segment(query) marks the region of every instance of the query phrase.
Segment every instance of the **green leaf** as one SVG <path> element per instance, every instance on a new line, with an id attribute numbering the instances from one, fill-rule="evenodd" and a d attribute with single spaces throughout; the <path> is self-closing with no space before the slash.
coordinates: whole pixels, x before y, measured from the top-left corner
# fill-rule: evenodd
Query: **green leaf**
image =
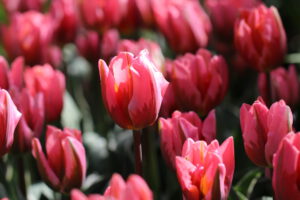
<path id="1" fill-rule="evenodd" d="M 61 116 L 61 122 L 64 127 L 74 128 L 76 129 L 80 129 L 80 122 L 82 118 L 81 114 L 76 104 L 71 95 L 67 92 L 65 92 L 64 99 L 64 103 L 63 110 Z"/>
<path id="2" fill-rule="evenodd" d="M 299 64 L 300 62 L 300 53 L 291 53 L 293 54 L 288 54 L 285 59 L 285 62 L 291 64 Z"/>

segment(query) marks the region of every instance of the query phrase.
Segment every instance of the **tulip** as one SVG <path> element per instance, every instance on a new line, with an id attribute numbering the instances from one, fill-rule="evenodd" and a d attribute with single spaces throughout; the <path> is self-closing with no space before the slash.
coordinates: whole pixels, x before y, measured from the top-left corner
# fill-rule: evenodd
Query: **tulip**
<path id="1" fill-rule="evenodd" d="M 77 34 L 77 29 L 79 26 L 79 21 L 78 17 L 77 12 L 76 0 L 53 0 L 51 4 L 51 6 L 50 11 L 53 18 L 56 23 L 56 39 L 63 43 L 71 42 L 75 40 L 76 32 Z"/>
<path id="2" fill-rule="evenodd" d="M 104 60 L 99 60 L 99 71 L 100 75 L 103 101 L 107 110 L 115 122 L 120 126 L 124 128 L 138 130 L 153 124 L 156 121 L 163 97 L 168 83 L 150 60 L 148 56 L 148 52 L 144 50 L 135 58 L 133 54 L 126 52 L 122 52 L 112 59 L 108 67 Z"/>
<path id="3" fill-rule="evenodd" d="M 261 98 L 259 98 L 252 104 L 254 105 L 243 104 L 240 110 L 240 121 L 245 150 L 250 160 L 259 166 L 267 167 L 272 165 L 273 154 L 275 153 L 279 145 L 282 138 L 292 130 L 293 118 L 291 110 L 286 104 L 283 100 L 273 103 L 269 110 Z"/>
<path id="4" fill-rule="evenodd" d="M 110 183 L 103 196 L 101 195 L 89 195 L 89 197 L 85 197 L 85 195 L 79 191 L 74 189 L 71 193 L 71 200 L 102 200 L 106 199 L 123 200 L 131 199 L 138 200 L 153 200 L 153 196 L 152 193 L 147 184 L 140 176 L 136 175 L 130 175 L 126 182 L 123 179 L 119 174 L 113 174 L 112 179 L 111 177 Z"/>
<path id="5" fill-rule="evenodd" d="M 138 53 L 144 49 L 147 49 L 152 62 L 154 63 L 157 69 L 163 72 L 164 58 L 162 51 L 159 45 L 156 43 L 152 41 L 141 38 L 137 41 L 130 40 L 124 39 L 126 40 L 121 40 L 118 47 L 118 52 L 127 51 L 133 53 L 134 55 L 138 55 Z"/>
<path id="6" fill-rule="evenodd" d="M 201 6 L 198 0 L 152 0 L 152 6 L 156 23 L 163 34 L 164 34 L 173 50 L 179 52 L 194 51 L 201 47 L 206 47 L 208 43 L 209 37 L 211 30 L 211 24 L 209 18 Z"/>
<path id="7" fill-rule="evenodd" d="M 195 55 L 188 53 L 183 56 L 179 57 L 170 64 L 166 64 L 167 75 L 170 79 L 172 84 L 177 103 L 180 105 L 180 110 L 187 111 L 192 110 L 197 112 L 203 116 L 205 115 L 222 101 L 226 93 L 228 85 L 228 76 L 227 65 L 222 56 L 212 55 L 208 50 L 200 49 Z"/>
<path id="8" fill-rule="evenodd" d="M 183 194 L 184 199 L 188 200 L 211 199 L 227 199 L 228 193 L 229 193 L 233 176 L 235 164 L 234 155 L 234 149 L 233 138 L 229 137 L 220 147 L 217 140 L 212 141 L 212 143 L 208 145 L 205 141 L 197 141 L 195 142 L 189 137 L 184 144 L 182 152 L 182 156 L 176 156 L 176 167 L 177 175 Z"/>
<path id="9" fill-rule="evenodd" d="M 21 114 L 17 109 L 9 94 L 6 90 L 2 89 L 0 89 L 0 139 L 0 156 L 2 156 L 7 153 L 10 149 L 13 143 L 14 139 L 14 132 L 17 125 L 21 117 Z"/>
<path id="10" fill-rule="evenodd" d="M 25 87 L 20 93 L 16 92 L 12 96 L 18 108 L 22 112 L 22 116 L 16 130 L 15 137 L 13 145 L 13 150 L 16 152 L 26 152 L 31 150 L 31 142 L 34 137 L 39 138 L 42 132 L 44 121 L 44 101 L 42 93 L 38 93 L 34 96 L 31 96 Z"/>
<path id="11" fill-rule="evenodd" d="M 91 61 L 96 61 L 100 56 L 100 38 L 97 32 L 93 31 L 86 31 L 86 32 L 79 34 L 76 39 L 76 45 L 79 52 L 82 56 Z"/>
<path id="12" fill-rule="evenodd" d="M 259 77 L 258 78 L 258 86 L 260 95 L 261 95 L 265 102 L 271 102 L 271 99 L 276 101 L 282 99 L 286 102 L 289 106 L 294 107 L 298 104 L 299 96 L 299 82 L 297 73 L 294 65 L 291 65 L 288 70 L 287 70 L 282 67 L 275 69 L 270 72 L 270 79 L 271 80 L 267 80 L 267 77 L 265 73 L 260 73 Z M 273 96 L 269 97 L 268 92 L 268 84 L 270 84 L 271 95 Z M 266 82 L 270 81 L 270 83 Z"/>
<path id="13" fill-rule="evenodd" d="M 300 140 L 300 136 L 299 131 L 297 134 L 291 133 L 284 137 L 278 149 L 274 155 L 273 164 L 273 177 L 272 182 L 275 195 L 274 195 L 277 200 L 292 199 L 300 199 L 299 176 L 300 170 L 299 172 L 300 164 L 299 159 L 300 149 L 299 144 Z"/>
<path id="14" fill-rule="evenodd" d="M 36 159 L 39 171 L 43 179 L 54 189 L 60 192 L 68 193 L 71 189 L 80 187 L 85 177 L 86 171 L 86 163 L 85 150 L 82 143 L 81 133 L 79 130 L 75 130 L 65 128 L 63 131 L 57 128 L 48 125 L 46 133 L 46 149 L 47 155 L 44 154 L 39 140 L 35 137 L 32 141 L 32 153 L 35 158 Z"/>
<path id="15" fill-rule="evenodd" d="M 7 90 L 9 87 L 9 75 L 8 75 L 9 73 L 8 64 L 4 57 L 0 56 L 0 88 L 5 89 Z"/>
<path id="16" fill-rule="evenodd" d="M 286 50 L 286 36 L 285 31 L 283 26 L 278 12 L 276 8 L 272 6 L 273 7 L 268 8 L 264 5 L 260 5 L 260 6 L 254 9 L 241 12 L 240 18 L 236 21 L 234 33 L 235 45 L 240 54 L 252 67 L 261 72 L 264 72 L 269 70 L 280 65 L 283 60 Z"/>
<path id="17" fill-rule="evenodd" d="M 241 10 L 254 8 L 254 7 L 258 5 L 259 1 L 260 0 L 205 0 L 205 5 L 207 8 L 210 14 L 211 19 L 214 27 L 220 36 L 221 35 L 225 40 L 225 38 L 232 39 L 233 37 L 234 22 L 238 17 Z"/>
<path id="18" fill-rule="evenodd" d="M 53 21 L 49 15 L 44 15 L 38 12 L 33 11 L 29 11 L 25 13 L 17 13 L 12 16 L 11 23 L 9 26 L 3 27 L 2 32 L 2 36 L 4 48 L 7 52 L 8 56 L 11 60 L 19 56 L 23 56 L 25 60 L 26 64 L 32 65 L 37 64 L 42 64 L 47 58 L 47 54 L 48 48 L 52 40 L 53 36 Z"/>
<path id="19" fill-rule="evenodd" d="M 46 0 L 3 0 L 2 2 L 6 10 L 11 14 L 20 11 L 37 10 L 38 11 L 42 10 L 42 7 L 45 1 Z"/>
<path id="20" fill-rule="evenodd" d="M 106 60 L 111 60 L 109 59 L 117 54 L 117 52 L 118 45 L 120 38 L 119 32 L 115 29 L 112 29 L 105 31 L 102 36 L 101 49 L 101 53 L 102 57 Z"/>
<path id="21" fill-rule="evenodd" d="M 209 143 L 216 138 L 216 119 L 215 112 L 216 111 L 212 110 L 207 117 L 203 122 L 201 120 L 196 113 L 192 112 L 183 113 L 176 111 L 173 113 L 172 118 L 165 119 L 160 117 L 159 121 L 160 141 L 162 153 L 165 159 L 169 166 L 176 170 L 175 163 L 175 157 L 180 156 L 182 151 L 182 147 L 187 138 L 191 138 L 196 141 L 199 140 L 203 140 Z"/>
<path id="22" fill-rule="evenodd" d="M 153 8 L 152 7 L 152 1 L 154 0 L 135 0 L 135 2 L 138 12 L 139 15 L 142 20 L 143 25 L 150 27 L 154 25 L 155 24 Z"/>
<path id="23" fill-rule="evenodd" d="M 63 107 L 63 98 L 65 90 L 65 78 L 63 74 L 59 71 L 53 69 L 50 65 L 46 64 L 42 66 L 35 66 L 31 68 L 26 69 L 24 76 L 26 85 L 31 95 L 35 95 L 40 92 L 43 93 L 44 97 L 45 114 L 47 122 L 55 120 L 59 118 Z"/>

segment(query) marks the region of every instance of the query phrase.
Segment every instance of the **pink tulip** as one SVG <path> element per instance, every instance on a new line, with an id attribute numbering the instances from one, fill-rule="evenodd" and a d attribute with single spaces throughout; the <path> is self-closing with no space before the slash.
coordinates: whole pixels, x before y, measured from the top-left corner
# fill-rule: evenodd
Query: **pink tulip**
<path id="1" fill-rule="evenodd" d="M 123 200 L 130 200 L 128 199 L 137 200 L 153 200 L 153 196 L 152 193 L 147 184 L 140 176 L 136 175 L 130 175 L 126 182 L 123 179 L 119 174 L 113 174 L 112 179 L 111 177 L 110 183 L 103 196 L 101 195 L 96 195 L 94 194 L 87 197 L 84 194 L 77 190 L 73 190 L 71 194 L 71 200 L 102 200 L 106 199 Z"/>
<path id="2" fill-rule="evenodd" d="M 154 0 L 135 0 L 135 2 L 138 12 L 139 16 L 142 20 L 142 24 L 145 26 L 149 27 L 153 26 L 155 22 L 154 18 L 154 14 L 152 6 L 152 1 Z"/>
<path id="3" fill-rule="evenodd" d="M 134 55 L 138 55 L 140 51 L 144 50 L 142 49 L 147 49 L 149 53 L 149 58 L 150 56 L 151 60 L 155 65 L 157 69 L 163 72 L 164 60 L 165 62 L 164 57 L 162 51 L 159 45 L 156 43 L 152 41 L 141 38 L 137 41 L 130 40 L 124 39 L 126 40 L 121 40 L 118 47 L 118 52 L 127 51 L 133 53 Z"/>
<path id="4" fill-rule="evenodd" d="M 284 137 L 278 149 L 274 155 L 273 164 L 273 187 L 276 200 L 293 199 L 300 199 L 300 190 L 299 186 L 300 182 L 299 177 L 300 161 L 299 163 L 300 147 L 299 148 L 300 140 L 300 136 L 299 131 L 297 134 L 291 133 Z"/>
<path id="5" fill-rule="evenodd" d="M 47 122 L 55 120 L 59 118 L 63 107 L 63 98 L 65 90 L 65 78 L 63 74 L 59 71 L 53 69 L 50 65 L 46 64 L 43 66 L 34 66 L 36 67 L 26 69 L 25 74 L 25 82 L 28 89 L 31 95 L 35 95 L 40 92 L 43 93 L 44 97 L 45 114 Z"/>
<path id="6" fill-rule="evenodd" d="M 172 118 L 165 119 L 160 117 L 159 122 L 160 140 L 161 148 L 163 155 L 167 163 L 174 169 L 176 169 L 175 162 L 175 157 L 180 156 L 182 151 L 182 147 L 187 138 L 191 138 L 196 141 L 199 140 L 203 140 L 209 143 L 216 138 L 216 119 L 215 112 L 216 111 L 212 110 L 207 117 L 203 122 L 201 120 L 196 113 L 192 112 L 183 113 L 176 111 L 173 113 Z"/>
<path id="7" fill-rule="evenodd" d="M 226 93 L 228 85 L 228 74 L 226 61 L 224 60 L 222 56 L 212 55 L 208 50 L 200 49 L 195 55 L 188 53 L 183 56 L 179 57 L 170 64 L 166 64 L 167 70 L 167 75 L 170 79 L 173 88 L 177 103 L 180 105 L 180 109 L 186 111 L 192 110 L 197 112 L 203 116 L 205 115 L 222 101 Z"/>
<path id="8" fill-rule="evenodd" d="M 0 56 L 0 88 L 7 90 L 8 90 L 9 86 L 9 71 L 8 64 L 4 57 Z"/>
<path id="9" fill-rule="evenodd" d="M 240 121 L 243 137 L 245 150 L 248 156 L 252 162 L 259 166 L 267 167 L 272 165 L 273 155 L 277 150 L 281 140 L 285 135 L 292 131 L 293 117 L 292 113 L 290 109 L 283 100 L 276 102 L 271 105 L 270 109 L 268 109 L 264 102 L 259 98 L 251 105 L 243 104 L 240 110 Z"/>
<path id="10" fill-rule="evenodd" d="M 135 58 L 133 54 L 126 52 L 122 52 L 112 59 L 108 67 L 104 60 L 99 60 L 99 71 L 100 75 L 103 101 L 107 110 L 115 122 L 121 127 L 129 129 L 140 129 L 150 125 L 156 121 L 164 94 L 168 83 L 150 60 L 148 56 L 148 52 L 144 50 Z"/>
<path id="11" fill-rule="evenodd" d="M 183 147 L 182 156 L 176 156 L 176 165 L 177 175 L 183 194 L 184 199 L 188 200 L 211 199 L 226 199 L 230 190 L 235 165 L 233 137 L 229 137 L 220 147 L 217 140 L 212 141 L 212 143 L 208 145 L 205 141 L 198 141 L 194 142 L 191 138 L 187 139 Z"/>
<path id="12" fill-rule="evenodd" d="M 10 150 L 14 140 L 14 135 L 15 129 L 21 117 L 21 114 L 17 109 L 9 94 L 6 90 L 2 89 L 0 89 L 0 134 L 1 132 L 0 139 L 0 156 L 2 156 L 8 152 Z"/>
<path id="13" fill-rule="evenodd" d="M 69 192 L 71 189 L 80 187 L 85 177 L 86 171 L 86 163 L 85 150 L 82 143 L 81 134 L 80 130 L 75 130 L 65 128 L 63 131 L 52 126 L 48 126 L 46 134 L 46 149 L 47 155 L 44 154 L 39 140 L 35 137 L 32 141 L 32 153 L 35 158 L 36 159 L 39 171 L 43 179 L 54 189 L 61 192 Z"/>
<path id="14" fill-rule="evenodd" d="M 175 51 L 179 52 L 194 51 L 201 47 L 206 47 L 208 43 L 209 37 L 211 30 L 211 24 L 209 18 L 201 6 L 198 0 L 152 0 L 152 6 L 154 13 L 155 21 L 158 26 L 160 30 L 166 37 L 170 45 Z"/>
<path id="15" fill-rule="evenodd" d="M 276 8 L 272 6 L 273 7 L 268 8 L 264 5 L 260 5 L 260 6 L 254 9 L 250 10 L 246 10 L 241 13 L 240 17 L 237 21 L 235 25 L 235 45 L 237 49 L 243 58 L 254 68 L 259 71 L 264 72 L 276 67 L 281 64 L 285 55 L 286 49 L 286 36 L 284 28 L 282 24 L 281 19 L 278 12 Z"/>
<path id="16" fill-rule="evenodd" d="M 35 10 L 39 11 L 42 10 L 42 7 L 45 2 L 45 0 L 4 0 L 2 1 L 5 8 L 10 14 L 12 14 L 16 12 L 20 12 L 31 10 Z"/>
<path id="17" fill-rule="evenodd" d="M 76 39 L 76 45 L 79 52 L 82 56 L 91 61 L 95 61 L 99 59 L 100 55 L 100 38 L 97 32 L 93 31 L 87 31 L 78 35 Z"/>
<path id="18" fill-rule="evenodd" d="M 271 102 L 271 99 L 276 101 L 282 99 L 286 102 L 289 106 L 294 107 L 298 104 L 299 98 L 299 89 L 300 89 L 298 77 L 297 72 L 294 65 L 291 65 L 288 70 L 287 70 L 282 67 L 275 69 L 274 70 L 270 72 L 270 79 L 272 80 L 267 80 L 266 74 L 262 72 L 259 76 L 258 81 L 258 86 L 260 95 L 261 95 L 266 102 Z M 270 88 L 272 96 L 270 100 L 269 93 L 268 89 L 269 91 L 268 85 L 270 84 L 266 81 L 270 81 L 271 87 L 272 88 Z"/>
<path id="19" fill-rule="evenodd" d="M 104 59 L 105 60 L 109 61 L 111 58 L 117 54 L 118 42 L 119 44 L 120 37 L 119 32 L 115 29 L 111 29 L 106 31 L 105 31 L 102 36 L 101 47 L 101 55 Z M 99 59 L 99 58 L 100 57 L 96 58 Z"/>

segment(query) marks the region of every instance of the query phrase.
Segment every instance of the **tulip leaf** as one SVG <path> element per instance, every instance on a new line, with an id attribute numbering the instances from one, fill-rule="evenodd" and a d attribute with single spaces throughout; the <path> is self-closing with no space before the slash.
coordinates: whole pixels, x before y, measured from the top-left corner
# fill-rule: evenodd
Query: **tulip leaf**
<path id="1" fill-rule="evenodd" d="M 288 54 L 285 59 L 285 62 L 291 64 L 299 64 L 300 62 L 300 53 L 291 53 L 293 54 Z"/>
<path id="2" fill-rule="evenodd" d="M 80 112 L 76 104 L 71 95 L 67 92 L 66 92 L 64 96 L 64 103 L 63 110 L 61 116 L 61 122 L 64 127 L 74 128 L 76 129 L 80 129 L 80 122 L 82 117 Z"/>
<path id="3" fill-rule="evenodd" d="M 28 199 L 33 200 L 39 200 L 43 196 L 47 197 L 47 199 L 55 199 L 55 197 L 54 193 L 45 183 L 39 182 L 40 183 L 36 183 L 29 186 L 28 191 Z"/>

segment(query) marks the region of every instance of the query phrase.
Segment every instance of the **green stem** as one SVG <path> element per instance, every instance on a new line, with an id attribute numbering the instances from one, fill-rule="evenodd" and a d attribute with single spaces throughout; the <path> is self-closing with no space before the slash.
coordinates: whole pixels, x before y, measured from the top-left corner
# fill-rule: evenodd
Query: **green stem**
<path id="1" fill-rule="evenodd" d="M 141 135 L 141 130 L 133 130 L 134 147 L 135 159 L 135 173 L 141 176 L 142 176 L 142 163 L 143 161 L 142 156 L 142 152 Z"/>

